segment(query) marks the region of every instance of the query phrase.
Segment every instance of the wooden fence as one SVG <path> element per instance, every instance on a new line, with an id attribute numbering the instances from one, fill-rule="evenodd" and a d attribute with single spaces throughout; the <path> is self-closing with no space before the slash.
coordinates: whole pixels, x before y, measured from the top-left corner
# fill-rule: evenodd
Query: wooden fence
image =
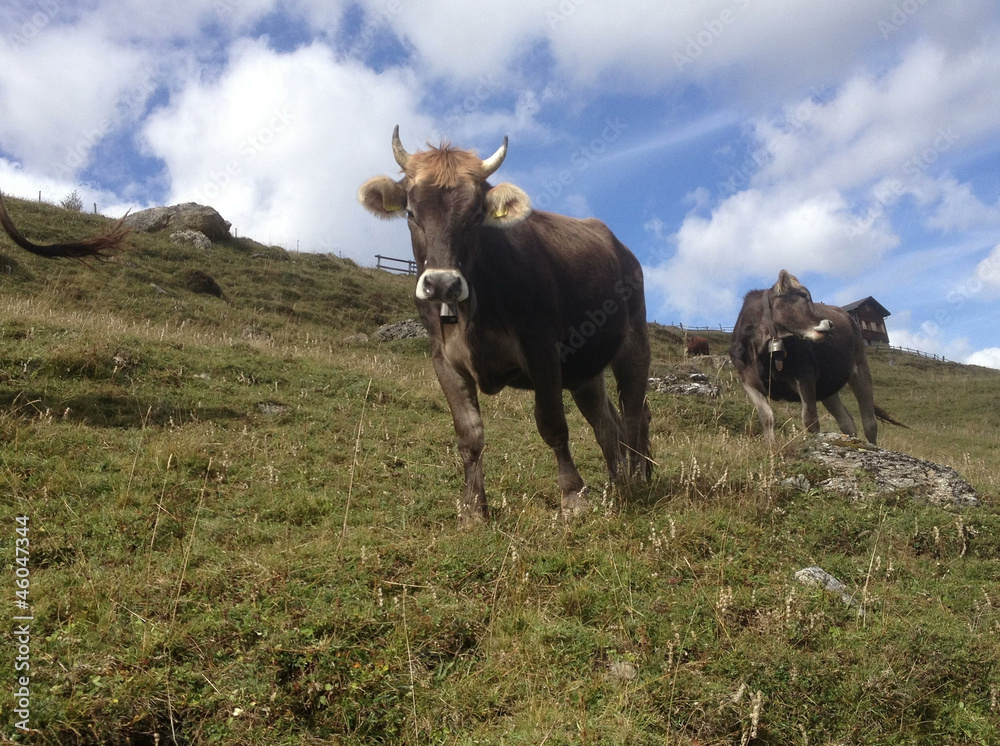
<path id="1" fill-rule="evenodd" d="M 377 263 L 375 268 L 399 274 L 413 275 L 417 275 L 417 263 L 413 260 L 401 259 L 379 255 L 376 255 Z"/>
<path id="2" fill-rule="evenodd" d="M 733 327 L 724 327 L 723 325 L 713 326 L 694 326 L 678 323 L 676 324 L 670 324 L 665 326 L 672 326 L 684 331 L 715 331 L 727 333 L 733 333 Z"/>
<path id="3" fill-rule="evenodd" d="M 944 362 L 950 362 L 943 355 L 939 355 L 918 350 L 912 348 L 889 345 L 883 345 L 879 344 L 872 347 L 871 349 L 876 351 L 884 349 L 894 351 L 906 353 L 930 359 L 938 360 Z"/>

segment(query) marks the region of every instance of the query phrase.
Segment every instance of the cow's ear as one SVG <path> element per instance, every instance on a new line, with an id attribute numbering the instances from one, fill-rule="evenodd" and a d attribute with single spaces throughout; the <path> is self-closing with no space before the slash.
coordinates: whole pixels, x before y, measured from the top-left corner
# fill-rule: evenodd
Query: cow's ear
<path id="1" fill-rule="evenodd" d="M 774 294 L 778 296 L 786 294 L 794 287 L 801 286 L 797 279 L 786 270 L 782 269 L 779 274 L 778 281 L 774 286 L 773 289 Z"/>
<path id="2" fill-rule="evenodd" d="M 358 197 L 361 204 L 375 216 L 386 219 L 404 216 L 406 204 L 406 193 L 403 187 L 397 182 L 386 176 L 379 176 L 368 180 L 359 188 Z"/>
<path id="3" fill-rule="evenodd" d="M 489 190 L 486 194 L 486 212 L 484 224 L 492 227 L 507 228 L 517 224 L 526 219 L 531 213 L 531 201 L 527 193 L 515 185 L 505 182 L 497 185 Z"/>

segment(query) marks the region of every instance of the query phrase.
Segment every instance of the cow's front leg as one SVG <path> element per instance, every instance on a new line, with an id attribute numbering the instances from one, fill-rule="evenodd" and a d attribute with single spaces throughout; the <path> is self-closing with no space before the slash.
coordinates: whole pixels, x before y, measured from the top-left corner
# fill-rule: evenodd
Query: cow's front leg
<path id="1" fill-rule="evenodd" d="M 464 465 L 465 483 L 462 495 L 458 505 L 459 528 L 469 528 L 486 520 L 488 514 L 487 501 L 484 484 L 484 470 L 482 457 L 485 443 L 485 437 L 475 381 L 469 376 L 463 375 L 436 355 L 434 361 L 436 372 L 452 413 L 460 454 Z"/>
<path id="2" fill-rule="evenodd" d="M 774 414 L 766 395 L 760 391 L 753 383 L 746 381 L 741 378 L 740 382 L 749 399 L 755 408 L 766 440 L 771 444 L 775 443 L 774 424 Z"/>
<path id="3" fill-rule="evenodd" d="M 557 461 L 558 469 L 558 482 L 561 493 L 561 507 L 563 514 L 569 517 L 588 511 L 589 504 L 585 496 L 586 487 L 571 457 L 569 446 L 569 436 L 563 403 L 561 386 L 538 386 L 536 381 L 535 417 L 538 430 L 543 439 L 552 449 Z"/>

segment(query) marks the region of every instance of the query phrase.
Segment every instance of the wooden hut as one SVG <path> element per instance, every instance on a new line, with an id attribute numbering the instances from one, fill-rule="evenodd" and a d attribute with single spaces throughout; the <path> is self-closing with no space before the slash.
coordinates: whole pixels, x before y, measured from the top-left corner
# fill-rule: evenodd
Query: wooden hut
<path id="1" fill-rule="evenodd" d="M 844 310 L 856 320 L 861 328 L 863 338 L 868 346 L 890 343 L 884 320 L 891 313 L 871 296 L 865 298 L 843 306 Z"/>

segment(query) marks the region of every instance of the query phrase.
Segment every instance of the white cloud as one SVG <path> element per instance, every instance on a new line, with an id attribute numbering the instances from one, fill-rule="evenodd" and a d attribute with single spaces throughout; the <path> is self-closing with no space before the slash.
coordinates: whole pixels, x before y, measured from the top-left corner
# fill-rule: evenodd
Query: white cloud
<path id="1" fill-rule="evenodd" d="M 776 120 L 758 120 L 755 126 L 755 138 L 768 157 L 752 183 L 759 185 L 794 179 L 810 190 L 834 188 L 853 189 L 888 177 L 898 182 L 900 193 L 914 191 L 926 173 L 937 169 L 950 150 L 968 147 L 994 134 L 1000 124 L 1000 100 L 990 94 L 990 82 L 1000 78 L 1000 60 L 987 45 L 954 54 L 923 41 L 909 48 L 894 69 L 879 77 L 861 73 L 843 83 L 834 99 L 824 103 L 813 96 L 792 107 Z"/>
<path id="2" fill-rule="evenodd" d="M 971 185 L 960 183 L 952 177 L 944 177 L 937 182 L 939 201 L 934 211 L 926 221 L 927 227 L 944 231 L 965 231 L 979 228 L 1000 226 L 1000 204 L 991 206 L 985 205 L 973 194 Z"/>
<path id="3" fill-rule="evenodd" d="M 877 262 L 898 241 L 880 218 L 858 230 L 859 221 L 836 191 L 807 197 L 791 191 L 749 189 L 726 198 L 707 218 L 693 212 L 688 214 L 675 237 L 676 254 L 649 273 L 653 284 L 659 285 L 673 309 L 686 316 L 696 315 L 710 309 L 717 312 L 728 309 L 735 318 L 738 282 L 749 276 L 768 282 L 784 268 L 796 273 L 821 272 L 848 278 Z"/>
<path id="4" fill-rule="evenodd" d="M 996 288 L 1000 288 L 1000 244 L 994 247 L 989 256 L 982 261 L 977 265 L 975 275 L 983 282 Z"/>
<path id="5" fill-rule="evenodd" d="M 879 19 L 891 15 L 894 2 L 805 4 L 791 0 L 683 0 L 653 4 L 640 0 L 626 0 L 613 4 L 568 0 L 546 9 L 551 51 L 562 74 L 587 86 L 608 82 L 641 90 L 653 90 L 681 79 L 694 79 L 715 87 L 726 77 L 738 79 L 728 95 L 755 100 L 769 100 L 803 87 L 805 81 L 832 80 L 847 72 L 862 49 L 882 41 L 876 34 Z"/>
<path id="6" fill-rule="evenodd" d="M 968 356 L 964 362 L 971 365 L 976 365 L 1000 369 L 1000 347 L 990 347 L 975 352 Z"/>
<path id="7" fill-rule="evenodd" d="M 404 226 L 380 224 L 358 206 L 355 194 L 363 180 L 380 173 L 394 174 L 399 170 L 391 156 L 391 123 L 400 123 L 403 135 L 431 131 L 431 122 L 418 113 L 420 89 L 411 73 L 396 68 L 379 74 L 354 62 L 339 62 L 328 48 L 318 43 L 287 54 L 275 53 L 260 42 L 243 41 L 233 45 L 229 65 L 217 81 L 190 80 L 167 107 L 150 117 L 144 132 L 151 153 L 165 160 L 170 178 L 172 203 L 191 200 L 214 205 L 243 235 L 308 251 L 338 251 L 357 258 L 371 258 L 376 252 L 397 255 L 410 250 Z"/>
<path id="8" fill-rule="evenodd" d="M 0 139 L 6 151 L 20 159 L 25 167 L 49 175 L 74 173 L 88 161 L 91 150 L 106 134 L 137 114 L 136 98 L 143 100 L 153 92 L 148 80 L 148 60 L 145 54 L 132 48 L 118 48 L 112 60 L 102 39 L 89 26 L 73 27 L 44 27 L 23 43 L 0 45 Z"/>
<path id="9" fill-rule="evenodd" d="M 232 37 L 246 31 L 248 26 L 276 7 L 276 0 L 152 0 L 98 0 L 88 12 L 87 22 L 99 28 L 102 37 L 117 45 L 126 46 L 140 41 L 145 45 L 182 41 L 188 43 L 193 39 L 200 39 L 202 44 L 208 44 L 208 37 L 204 35 L 205 29 L 210 26 L 224 37 Z"/>
<path id="10" fill-rule="evenodd" d="M 816 81 L 833 82 L 848 74 L 864 51 L 887 44 L 879 22 L 891 21 L 899 0 L 874 0 L 864 3 L 805 4 L 794 0 L 678 0 L 668 3 L 650 3 L 646 0 L 621 0 L 615 4 L 570 0 L 541 4 L 528 0 L 486 5 L 450 0 L 419 4 L 364 0 L 368 22 L 389 25 L 412 51 L 415 64 L 429 75 L 464 84 L 495 73 L 513 90 L 524 84 L 517 72 L 526 54 L 535 51 L 550 59 L 560 80 L 581 91 L 613 85 L 618 91 L 657 91 L 680 80 L 697 80 L 714 88 L 728 77 L 740 81 L 727 94 L 752 100 L 775 101 Z M 940 39 L 975 38 L 990 10 L 988 0 L 970 0 L 963 11 L 944 16 L 921 11 L 907 15 L 893 39 L 929 29 Z M 312 14 L 317 25 L 329 12 L 320 0 L 303 0 L 299 5 Z"/>
<path id="11" fill-rule="evenodd" d="M 1000 61 L 983 46 L 956 55 L 923 41 L 908 48 L 897 65 L 878 77 L 860 72 L 844 82 L 831 100 L 814 95 L 787 105 L 776 118 L 758 118 L 753 124 L 750 154 L 721 185 L 736 193 L 724 197 L 706 218 L 703 209 L 689 212 L 673 239 L 677 252 L 651 274 L 669 302 L 664 315 L 704 313 L 704 307 L 735 307 L 736 285 L 748 277 L 768 278 L 782 267 L 798 273 L 817 272 L 843 278 L 854 276 L 884 260 L 899 242 L 891 220 L 900 200 L 907 196 L 934 210 L 927 222 L 937 228 L 959 229 L 996 224 L 1000 211 L 981 204 L 970 187 L 949 176 L 933 176 L 952 149 L 969 146 L 1000 130 L 1000 102 L 990 95 L 991 81 L 1000 78 Z"/>
<path id="12" fill-rule="evenodd" d="M 368 15 L 389 24 L 400 38 L 412 46 L 417 54 L 416 64 L 424 69 L 430 77 L 442 76 L 452 81 L 473 82 L 492 76 L 505 87 L 517 81 L 510 76 L 502 73 L 534 43 L 542 37 L 545 27 L 545 10 L 531 0 L 510 0 L 505 3 L 471 3 L 464 0 L 438 0 L 432 4 L 377 0 L 364 0 Z"/>

